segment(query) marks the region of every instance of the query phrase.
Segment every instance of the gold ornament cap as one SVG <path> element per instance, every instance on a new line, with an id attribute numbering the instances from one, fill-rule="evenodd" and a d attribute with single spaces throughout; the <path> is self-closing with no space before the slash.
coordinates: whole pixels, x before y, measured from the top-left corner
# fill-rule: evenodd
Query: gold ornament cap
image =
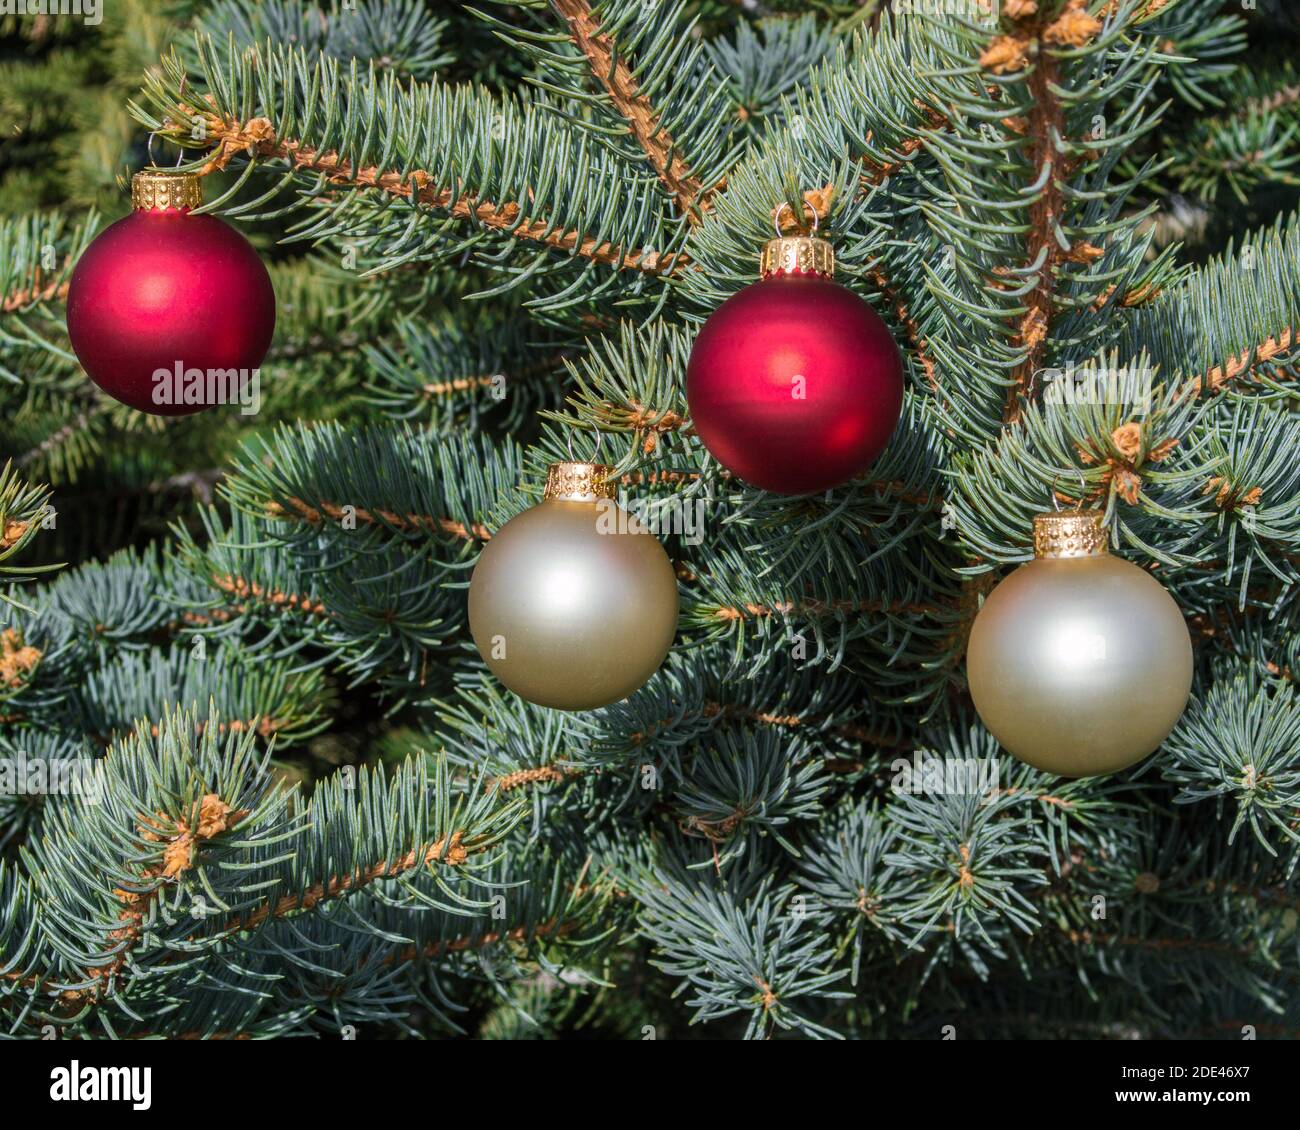
<path id="1" fill-rule="evenodd" d="M 1034 517 L 1034 556 L 1038 559 L 1056 559 L 1104 556 L 1109 552 L 1108 538 L 1104 523 L 1104 512 L 1097 510 L 1076 510 L 1045 512 Z"/>
<path id="2" fill-rule="evenodd" d="M 135 173 L 132 178 L 132 204 L 135 211 L 155 211 L 193 209 L 202 204 L 201 178 L 196 173 L 154 170 Z"/>
<path id="3" fill-rule="evenodd" d="M 830 243 L 815 236 L 783 236 L 769 240 L 764 246 L 760 258 L 760 275 L 764 278 L 774 274 L 804 273 L 832 277 L 835 265 L 833 248 Z"/>
<path id="4" fill-rule="evenodd" d="M 568 501 L 594 502 L 600 499 L 611 499 L 615 497 L 615 487 L 609 476 L 614 469 L 610 465 L 582 462 L 558 462 L 549 465 L 543 496 L 544 500 L 558 499 Z"/>

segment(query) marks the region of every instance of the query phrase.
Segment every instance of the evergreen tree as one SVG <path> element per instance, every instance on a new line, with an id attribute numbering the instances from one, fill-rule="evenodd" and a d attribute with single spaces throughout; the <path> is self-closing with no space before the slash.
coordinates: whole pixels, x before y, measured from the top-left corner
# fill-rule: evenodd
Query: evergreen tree
<path id="1" fill-rule="evenodd" d="M 1300 547 L 1300 421 L 1294 383 L 1300 326 L 1298 22 L 1287 4 L 1204 0 L 818 0 L 532 0 L 455 5 L 424 0 L 120 0 L 95 25 L 73 16 L 0 16 L 0 571 L 0 761 L 13 783 L 74 766 L 76 789 L 7 788 L 0 799 L 0 1031 L 16 1037 L 274 1036 L 679 1037 L 996 1037 L 1292 1035 L 1300 1026 L 1300 698 L 1295 687 Z M 1184 609 L 1196 645 L 1193 698 L 1175 732 L 1141 768 L 1107 778 L 1056 779 L 1003 753 L 970 707 L 964 657 L 972 620 L 996 581 L 1031 555 L 1032 516 L 1054 503 L 1104 509 L 1115 552 L 1154 573 Z M 683 379 L 694 334 L 723 300 L 753 280 L 763 240 L 814 226 L 835 244 L 840 278 L 884 317 L 905 358 L 907 401 L 892 443 L 866 476 L 821 496 L 785 497 L 750 488 L 713 462 L 692 430 Z M 663 535 L 679 578 L 681 618 L 673 653 L 643 690 L 606 709 L 568 714 L 527 704 L 491 677 L 468 636 L 465 587 L 483 544 L 538 497 L 548 464 L 569 458 L 612 463 L 619 488 L 652 517 L 698 507 L 703 536 Z M 257 416 L 222 409 L 165 421 L 121 407 L 89 383 L 68 346 L 63 301 L 77 256 L 127 205 L 128 174 L 153 161 L 202 172 L 208 209 L 237 223 L 271 266 L 279 317 Z M 1058 377 L 1148 374 L 1144 398 L 1060 397 Z M 911 766 L 997 767 L 989 789 L 906 788 Z"/>

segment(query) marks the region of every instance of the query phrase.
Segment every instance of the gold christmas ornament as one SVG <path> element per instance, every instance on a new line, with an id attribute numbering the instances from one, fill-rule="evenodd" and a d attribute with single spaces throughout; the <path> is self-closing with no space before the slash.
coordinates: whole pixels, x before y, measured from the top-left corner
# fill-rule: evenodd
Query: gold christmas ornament
<path id="1" fill-rule="evenodd" d="M 979 716 L 1005 750 L 1032 766 L 1067 778 L 1110 774 L 1137 763 L 1160 745 L 1181 717 L 1190 693 L 1193 663 L 1190 635 L 1178 604 L 1148 572 L 1110 553 L 1101 511 L 1048 512 L 1034 518 L 1035 559 L 1006 577 L 987 598 L 972 627 L 967 652 L 968 683 Z"/>
<path id="2" fill-rule="evenodd" d="M 542 503 L 510 519 L 487 543 L 474 569 L 469 590 L 469 621 L 474 643 L 495 676 L 508 688 L 534 704 L 565 710 L 589 710 L 615 703 L 639 689 L 660 666 L 674 639 L 678 613 L 677 580 L 661 544 L 615 503 L 607 465 L 567 462 L 550 465 Z"/>

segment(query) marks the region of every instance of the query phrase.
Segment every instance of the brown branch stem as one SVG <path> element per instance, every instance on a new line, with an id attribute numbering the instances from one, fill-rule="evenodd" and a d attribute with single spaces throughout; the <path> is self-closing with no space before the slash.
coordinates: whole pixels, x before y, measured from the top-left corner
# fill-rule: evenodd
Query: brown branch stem
<path id="1" fill-rule="evenodd" d="M 708 205 L 701 182 L 694 176 L 677 150 L 673 139 L 660 123 L 660 115 L 642 90 L 636 76 L 618 51 L 611 37 L 603 31 L 587 0 L 552 0 L 553 7 L 568 26 L 573 41 L 588 61 L 594 76 L 606 91 L 614 107 L 628 123 L 629 128 L 665 187 L 673 196 L 680 212 L 693 225 L 698 225 Z"/>
<path id="2" fill-rule="evenodd" d="M 556 230 L 548 220 L 524 214 L 520 203 L 478 200 L 463 191 L 463 187 L 439 187 L 428 172 L 418 168 L 406 173 L 369 166 L 357 168 L 334 150 L 321 151 L 294 139 L 278 138 L 268 118 L 254 118 L 244 122 L 191 106 L 181 106 L 178 113 L 205 121 L 208 139 L 218 144 L 203 169 L 204 174 L 224 169 L 238 153 L 283 160 L 296 169 L 317 174 L 330 184 L 375 189 L 486 227 L 521 240 L 527 240 L 625 270 L 635 270 L 658 275 L 680 270 L 689 262 L 685 255 L 665 256 L 650 250 L 630 250 L 574 232 Z M 172 128 L 189 131 L 183 124 Z"/>

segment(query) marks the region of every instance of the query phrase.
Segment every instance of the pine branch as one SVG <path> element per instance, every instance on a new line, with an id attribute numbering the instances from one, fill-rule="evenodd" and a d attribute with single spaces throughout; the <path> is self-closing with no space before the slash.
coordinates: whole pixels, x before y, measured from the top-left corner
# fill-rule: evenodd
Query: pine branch
<path id="1" fill-rule="evenodd" d="M 501 808 L 475 789 L 453 800 L 448 774 L 439 769 L 431 780 L 423 764 L 408 762 L 391 780 L 363 770 L 357 782 L 325 781 L 295 815 L 290 796 L 268 773 L 265 759 L 254 755 L 252 733 L 220 735 L 219 718 L 199 727 L 196 718 L 178 711 L 167 718 L 156 736 L 144 724 L 95 765 L 99 790 L 88 800 L 79 792 L 50 807 L 46 833 L 29 863 L 49 897 L 41 904 L 46 928 L 76 941 L 54 960 L 58 973 L 37 974 L 29 965 L 9 970 L 8 978 L 36 994 L 53 996 L 67 1009 L 129 995 L 136 980 L 193 962 L 195 955 L 224 942 L 352 896 L 373 885 L 401 877 L 415 903 L 429 899 L 410 884 L 437 869 L 482 868 L 522 812 L 516 805 Z M 356 819 L 359 804 L 376 816 L 387 812 L 379 827 L 364 826 Z M 181 891 L 206 910 L 201 914 L 177 913 Z"/>
<path id="2" fill-rule="evenodd" d="M 305 890 L 261 905 L 249 913 L 228 920 L 223 928 L 231 933 L 254 930 L 271 920 L 284 918 L 314 909 L 322 903 L 349 895 L 381 880 L 401 877 L 413 872 L 421 872 L 436 865 L 454 867 L 462 865 L 474 854 L 483 852 L 491 846 L 491 841 L 477 842 L 467 839 L 463 830 L 458 829 L 423 849 L 414 849 L 397 858 L 380 860 L 357 868 L 348 874 L 335 875 L 312 885 Z"/>
<path id="3" fill-rule="evenodd" d="M 99 225 L 99 217 L 92 212 L 81 224 L 71 225 L 64 215 L 51 211 L 0 221 L 0 314 L 20 313 L 46 302 L 62 301 L 66 296 L 69 277 L 77 258 L 94 236 Z"/>
<path id="4" fill-rule="evenodd" d="M 1025 84 L 1029 107 L 1022 129 L 1029 142 L 1028 165 L 1035 184 L 1041 185 L 1029 202 L 1025 268 L 1037 276 L 1033 289 L 1024 297 L 1025 311 L 1018 324 L 1015 342 L 1025 353 L 1012 375 L 1003 413 L 1004 424 L 1018 423 L 1023 399 L 1032 393 L 1032 383 L 1047 353 L 1050 327 L 1056 312 L 1057 273 L 1072 251 L 1062 246 L 1061 226 L 1067 203 L 1063 186 L 1069 182 L 1070 162 L 1063 146 L 1067 139 L 1065 110 L 1057 93 L 1060 82 L 1058 58 L 1053 48 L 1083 49 L 1103 26 L 1078 3 L 1071 2 L 1059 16 L 1047 9 L 1036 22 L 1019 24 L 1015 35 L 994 40 L 981 57 L 980 64 L 998 75 L 1022 67 L 1033 42 L 1037 51 Z"/>
<path id="5" fill-rule="evenodd" d="M 938 365 L 927 349 L 927 342 L 916 319 L 911 313 L 907 301 L 898 289 L 893 286 L 884 271 L 878 268 L 872 268 L 867 275 L 876 289 L 883 296 L 893 309 L 896 320 L 904 328 L 910 348 L 907 353 L 923 370 L 925 378 L 935 396 L 941 395 L 938 377 Z"/>
<path id="6" fill-rule="evenodd" d="M 1031 393 L 1034 376 L 1039 371 L 1046 348 L 1048 327 L 1054 314 L 1055 274 L 1064 255 L 1057 235 L 1057 224 L 1065 202 L 1060 184 L 1065 178 L 1063 159 L 1055 140 L 1064 133 L 1064 117 L 1053 88 L 1057 82 L 1056 64 L 1049 52 L 1041 52 L 1027 83 L 1031 106 L 1027 130 L 1031 142 L 1030 167 L 1044 180 L 1044 186 L 1030 205 L 1026 257 L 1028 267 L 1037 272 L 1037 283 L 1025 300 L 1026 310 L 1017 329 L 1017 343 L 1026 353 L 1013 374 L 1003 414 L 1004 424 L 1019 422 L 1022 398 Z"/>
<path id="7" fill-rule="evenodd" d="M 690 263 L 684 254 L 662 255 L 652 250 L 625 250 L 606 241 L 572 231 L 556 230 L 551 220 L 526 214 L 519 202 L 495 202 L 468 198 L 452 187 L 439 187 L 430 173 L 422 169 L 397 170 L 368 166 L 357 168 L 333 150 L 321 151 L 294 139 L 278 139 L 270 120 L 261 116 L 243 121 L 230 117 L 222 117 L 192 105 L 180 105 L 179 112 L 190 121 L 199 120 L 205 124 L 205 138 L 218 146 L 201 167 L 204 175 L 225 169 L 238 154 L 283 160 L 296 170 L 318 174 L 329 184 L 339 187 L 374 189 L 392 197 L 404 199 L 521 240 L 534 242 L 624 270 L 632 270 L 655 274 L 674 273 Z"/>
<path id="8" fill-rule="evenodd" d="M 1237 355 L 1212 368 L 1204 374 L 1189 379 L 1188 388 L 1194 395 L 1203 392 L 1218 392 L 1231 383 L 1248 381 L 1254 378 L 1258 367 L 1267 365 L 1279 358 L 1290 357 L 1300 343 L 1300 334 L 1291 325 L 1255 344 L 1246 347 Z"/>
<path id="9" fill-rule="evenodd" d="M 1160 372 L 1183 383 L 1189 394 L 1208 394 L 1234 387 L 1257 385 L 1266 388 L 1286 379 L 1286 367 L 1293 364 L 1300 342 L 1300 276 L 1300 213 L 1279 218 L 1273 226 L 1244 234 L 1217 257 L 1186 275 L 1153 300 L 1135 309 L 1118 347 L 1129 357 L 1146 353 Z"/>
<path id="10" fill-rule="evenodd" d="M 432 77 L 438 70 L 457 60 L 447 41 L 452 28 L 450 19 L 432 14 L 420 0 L 334 0 L 327 9 L 305 0 L 224 0 L 201 10 L 196 26 L 220 41 L 231 35 L 240 47 L 253 47 L 267 40 L 299 43 L 345 62 L 354 57 L 373 60 L 377 68 L 421 79 Z"/>
<path id="11" fill-rule="evenodd" d="M 552 0 L 555 10 L 567 24 L 573 41 L 588 61 L 594 75 L 606 91 L 615 108 L 625 117 L 634 136 L 664 185 L 673 196 L 682 215 L 693 225 L 698 225 L 710 205 L 703 187 L 687 166 L 660 120 L 660 115 L 642 89 L 628 64 L 619 54 L 612 37 L 605 32 L 587 0 Z"/>
<path id="12" fill-rule="evenodd" d="M 945 610 L 942 605 L 903 601 L 843 600 L 831 601 L 789 601 L 772 604 L 748 604 L 741 607 L 720 607 L 712 614 L 723 622 L 776 616 L 814 618 L 886 613 L 891 615 L 930 616 L 941 614 Z"/>
<path id="13" fill-rule="evenodd" d="M 327 521 L 337 524 L 347 518 L 361 524 L 405 532 L 423 531 L 465 540 L 487 541 L 493 535 L 486 525 L 478 523 L 469 526 L 451 519 L 409 513 L 402 515 L 383 510 L 371 511 L 353 506 L 346 510 L 338 503 L 323 500 L 316 506 L 309 505 L 301 499 L 289 497 L 284 505 L 274 501 L 267 505 L 267 515 L 274 519 L 296 519 L 318 526 Z"/>
<path id="14" fill-rule="evenodd" d="M 69 285 L 66 281 L 61 282 L 56 278 L 41 286 L 41 281 L 38 277 L 30 288 L 17 290 L 5 295 L 0 302 L 0 313 L 12 313 L 43 302 L 66 300 Z"/>
<path id="15" fill-rule="evenodd" d="M 0 578 L 10 583 L 29 580 L 59 566 L 17 565 L 6 562 L 28 548 L 41 530 L 42 522 L 51 512 L 51 493 L 48 487 L 29 483 L 20 477 L 12 463 L 8 462 L 0 469 Z M 0 688 L 18 685 L 20 669 L 13 666 L 14 646 L 7 639 L 4 648 L 4 659 L 0 661 Z M 0 607 L 16 602 L 8 591 L 0 588 Z"/>

